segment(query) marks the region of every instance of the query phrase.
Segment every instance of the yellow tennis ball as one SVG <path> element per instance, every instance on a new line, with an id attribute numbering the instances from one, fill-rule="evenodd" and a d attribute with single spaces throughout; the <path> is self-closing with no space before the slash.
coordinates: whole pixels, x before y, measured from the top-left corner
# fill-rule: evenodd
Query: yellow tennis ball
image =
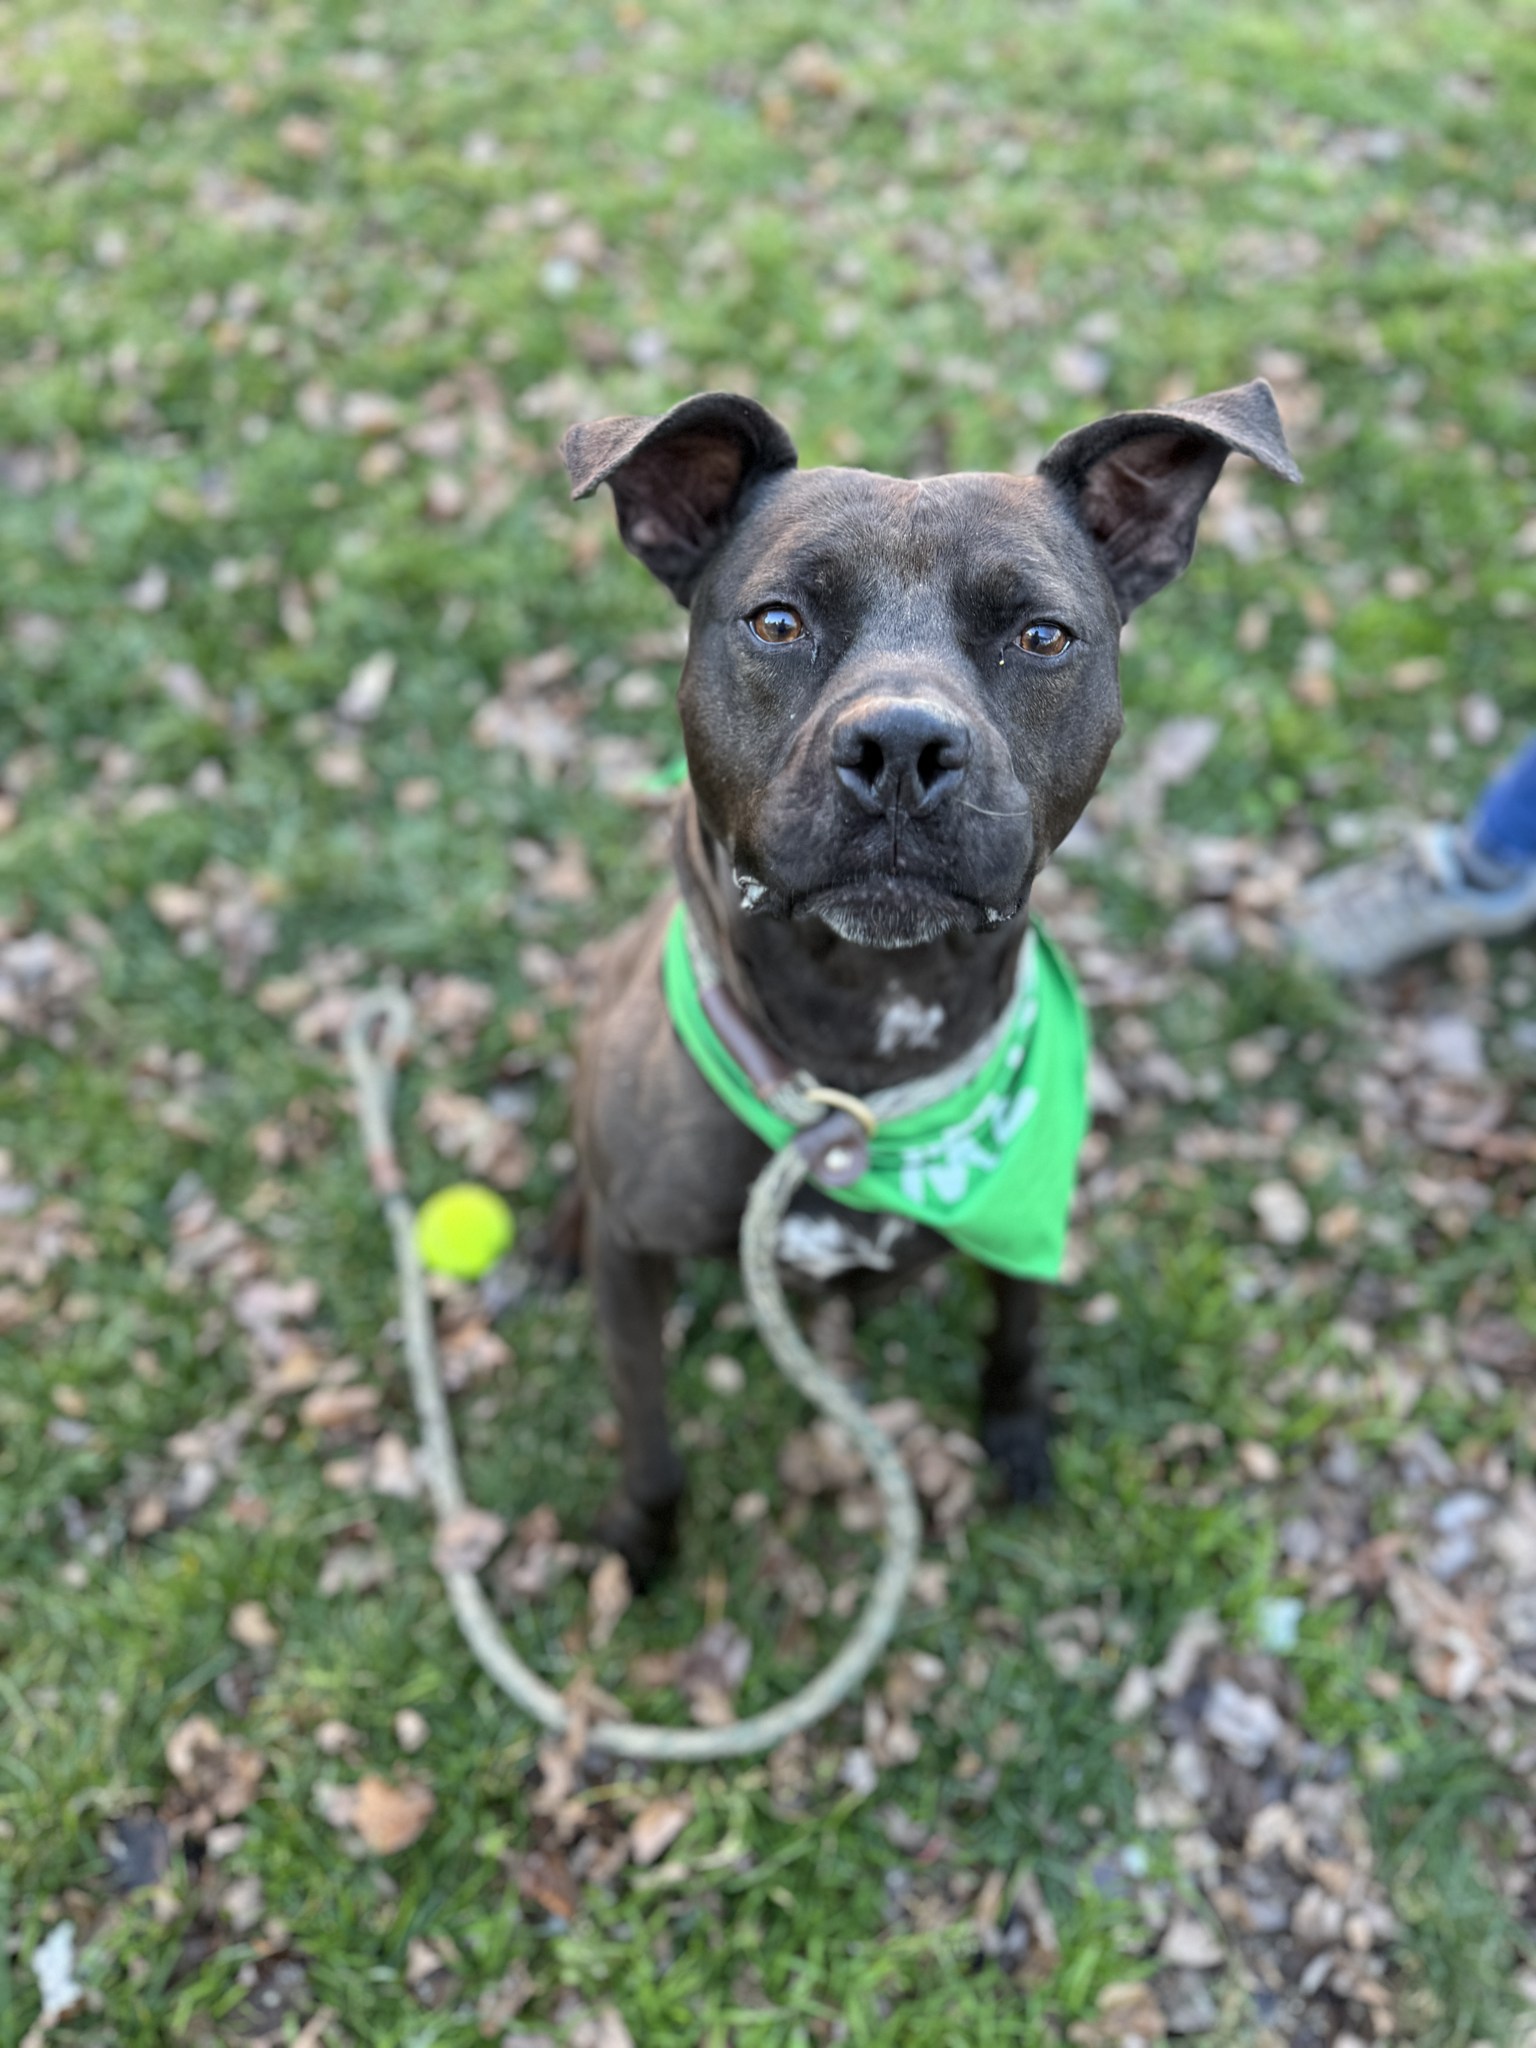
<path id="1" fill-rule="evenodd" d="M 414 1234 L 417 1252 L 426 1269 L 469 1281 L 483 1276 L 512 1246 L 515 1235 L 514 1219 L 506 1202 L 492 1190 L 478 1184 L 460 1183 L 443 1188 L 428 1198 L 416 1215 Z"/>

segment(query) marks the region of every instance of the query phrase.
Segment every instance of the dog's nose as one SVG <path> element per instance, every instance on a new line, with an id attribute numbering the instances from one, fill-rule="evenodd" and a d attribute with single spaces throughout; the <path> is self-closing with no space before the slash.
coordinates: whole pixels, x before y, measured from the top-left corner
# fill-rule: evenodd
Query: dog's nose
<path id="1" fill-rule="evenodd" d="M 934 705 L 897 699 L 865 701 L 851 709 L 835 726 L 832 737 L 832 759 L 837 778 L 865 810 L 880 816 L 900 807 L 914 817 L 930 813 L 946 801 L 963 780 L 973 747 L 969 728 Z"/>

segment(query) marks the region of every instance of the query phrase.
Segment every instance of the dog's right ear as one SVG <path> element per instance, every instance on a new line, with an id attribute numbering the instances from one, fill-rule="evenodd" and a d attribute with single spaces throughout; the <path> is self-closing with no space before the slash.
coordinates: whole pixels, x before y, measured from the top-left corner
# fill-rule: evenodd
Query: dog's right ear
<path id="1" fill-rule="evenodd" d="M 728 393 L 704 393 L 688 399 L 656 418 L 622 416 L 571 426 L 559 444 L 576 500 L 589 495 L 604 481 L 612 488 L 620 534 L 626 547 L 686 606 L 707 562 L 727 535 L 743 492 L 760 477 L 796 466 L 797 452 L 785 428 L 754 400 Z"/>

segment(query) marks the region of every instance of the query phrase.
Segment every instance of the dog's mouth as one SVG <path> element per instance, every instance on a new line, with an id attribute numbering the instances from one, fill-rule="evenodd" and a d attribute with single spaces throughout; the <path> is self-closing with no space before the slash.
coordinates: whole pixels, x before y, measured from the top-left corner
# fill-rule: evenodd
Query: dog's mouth
<path id="1" fill-rule="evenodd" d="M 901 950 L 920 946 L 955 930 L 982 932 L 1001 928 L 1021 910 L 1023 898 L 1004 909 L 911 877 L 876 874 L 853 882 L 844 881 L 791 897 L 784 913 L 794 919 L 816 918 L 846 941 L 881 950 Z"/>

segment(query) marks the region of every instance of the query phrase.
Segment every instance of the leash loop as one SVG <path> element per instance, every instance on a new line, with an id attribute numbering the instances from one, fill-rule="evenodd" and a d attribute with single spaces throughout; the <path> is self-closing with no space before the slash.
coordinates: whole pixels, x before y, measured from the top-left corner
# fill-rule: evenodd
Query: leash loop
<path id="1" fill-rule="evenodd" d="M 586 1741 L 611 1755 L 661 1762 L 699 1762 L 759 1754 L 825 1717 L 857 1687 L 891 1640 L 918 1555 L 922 1523 L 912 1485 L 893 1443 L 805 1341 L 791 1313 L 776 1272 L 778 1225 L 814 1163 L 793 1143 L 772 1156 L 750 1191 L 740 1239 L 743 1283 L 762 1340 L 781 1371 L 804 1396 L 852 1439 L 875 1481 L 884 1506 L 884 1555 L 857 1625 L 832 1660 L 799 1691 L 758 1715 L 719 1728 L 677 1728 L 612 1719 L 587 1726 Z M 355 1084 L 357 1115 L 372 1183 L 385 1211 L 396 1267 L 405 1358 L 418 1421 L 425 1483 L 440 1523 L 467 1505 L 408 1198 L 394 1147 L 392 1117 L 397 1071 L 409 1040 L 412 1018 L 410 1000 L 398 988 L 380 988 L 356 1000 L 343 1033 L 343 1051 Z M 483 1671 L 524 1712 L 551 1732 L 568 1733 L 576 1718 L 560 1694 L 532 1670 L 513 1649 L 476 1574 L 449 1568 L 441 1576 L 464 1640 Z M 818 1129 L 843 1124 L 862 1141 L 864 1104 L 842 1096 Z"/>

